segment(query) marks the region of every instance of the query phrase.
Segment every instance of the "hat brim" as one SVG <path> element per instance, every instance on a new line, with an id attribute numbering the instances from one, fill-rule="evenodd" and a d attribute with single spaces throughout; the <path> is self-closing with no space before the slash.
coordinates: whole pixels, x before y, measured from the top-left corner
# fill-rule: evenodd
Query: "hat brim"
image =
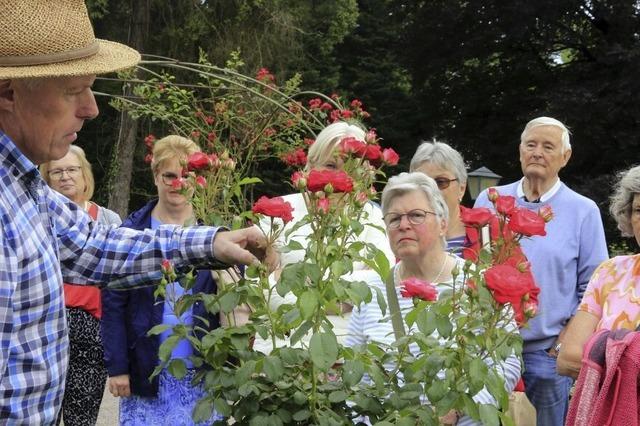
<path id="1" fill-rule="evenodd" d="M 79 76 L 110 73 L 135 66 L 141 60 L 141 56 L 136 50 L 122 44 L 106 40 L 96 39 L 99 45 L 99 49 L 97 53 L 88 57 L 62 62 L 50 64 L 26 66 L 6 67 L 0 67 L 0 79 L 42 78 L 49 77 Z"/>

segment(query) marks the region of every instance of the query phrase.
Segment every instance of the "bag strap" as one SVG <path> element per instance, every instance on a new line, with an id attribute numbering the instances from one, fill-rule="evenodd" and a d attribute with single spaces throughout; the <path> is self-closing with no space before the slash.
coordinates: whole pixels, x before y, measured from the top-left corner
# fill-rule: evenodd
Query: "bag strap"
<path id="1" fill-rule="evenodd" d="M 395 287 L 394 277 L 396 265 L 391 269 L 386 281 L 385 279 L 387 297 L 393 329 L 396 340 L 397 340 L 406 335 L 404 327 L 403 320 L 400 310 L 399 303 Z"/>

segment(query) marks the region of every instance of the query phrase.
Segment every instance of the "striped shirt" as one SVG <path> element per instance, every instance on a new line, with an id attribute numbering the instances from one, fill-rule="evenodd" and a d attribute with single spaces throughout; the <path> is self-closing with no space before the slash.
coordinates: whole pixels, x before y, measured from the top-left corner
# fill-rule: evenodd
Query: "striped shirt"
<path id="1" fill-rule="evenodd" d="M 351 315 L 345 346 L 353 347 L 363 345 L 373 341 L 389 345 L 395 341 L 393 326 L 387 315 L 383 315 L 379 307 L 376 294 L 374 290 L 371 302 L 362 304 L 359 309 L 355 307 Z M 520 360 L 513 354 L 501 364 L 507 391 L 511 392 L 520 378 L 521 370 Z M 404 316 L 414 308 L 413 299 L 401 297 L 400 288 L 396 285 L 396 291 L 401 312 Z M 368 283 L 373 290 L 378 289 L 386 296 L 386 285 L 377 274 L 372 273 L 369 278 Z M 495 400 L 485 387 L 477 394 L 472 399 L 478 403 L 487 404 L 495 404 Z M 461 426 L 472 425 L 481 425 L 468 416 L 463 416 L 458 421 L 457 425 Z M 452 287 L 453 281 L 438 284 L 439 292 Z M 456 286 L 462 285 L 463 274 L 459 274 Z M 460 271 L 464 264 L 464 260 L 456 258 Z M 418 346 L 414 344 L 410 347 L 413 354 L 418 352 Z M 393 365 L 385 365 L 385 368 L 392 369 Z M 511 326 L 514 330 L 517 328 L 514 322 Z"/>
<path id="2" fill-rule="evenodd" d="M 170 259 L 177 268 L 199 260 L 213 262 L 212 245 L 216 228 L 182 228 L 165 226 L 156 231 L 140 232 L 125 228 L 107 227 L 93 223 L 85 212 L 65 197 L 50 189 L 43 181 L 35 165 L 21 153 L 8 136 L 0 131 L 0 373 L 0 418 L 3 424 L 22 424 L 45 425 L 54 424 L 61 405 L 68 357 L 68 343 L 62 283 L 98 285 L 111 281 L 114 288 L 126 288 L 134 285 L 153 284 L 161 278 L 160 266 L 162 259 Z"/>

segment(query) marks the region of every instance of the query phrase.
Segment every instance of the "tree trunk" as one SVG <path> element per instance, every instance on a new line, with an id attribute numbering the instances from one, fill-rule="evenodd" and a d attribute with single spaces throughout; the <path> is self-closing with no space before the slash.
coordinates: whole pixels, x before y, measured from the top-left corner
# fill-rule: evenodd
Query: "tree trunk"
<path id="1" fill-rule="evenodd" d="M 127 216 L 128 212 L 134 155 L 138 129 L 138 122 L 123 111 L 120 115 L 120 127 L 112 161 L 110 166 L 109 195 L 108 208 L 116 212 L 123 218 Z M 128 44 L 140 52 L 144 52 L 145 37 L 147 33 L 149 24 L 149 0 L 131 0 L 132 19 L 130 26 L 130 38 Z M 125 83 L 123 96 L 131 96 L 131 86 Z"/>

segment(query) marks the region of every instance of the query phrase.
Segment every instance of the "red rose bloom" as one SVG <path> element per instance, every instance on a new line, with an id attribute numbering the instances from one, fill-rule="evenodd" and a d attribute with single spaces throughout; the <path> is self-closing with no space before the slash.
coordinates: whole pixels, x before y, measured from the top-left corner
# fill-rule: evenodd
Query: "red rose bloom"
<path id="1" fill-rule="evenodd" d="M 382 159 L 384 163 L 391 166 L 395 166 L 397 165 L 399 160 L 399 156 L 394 150 L 390 148 L 387 148 L 382 151 Z"/>
<path id="2" fill-rule="evenodd" d="M 513 307 L 518 324 L 522 324 L 525 320 L 525 315 L 523 302 L 534 301 L 537 303 L 537 296 L 540 290 L 536 285 L 530 272 L 522 272 L 510 265 L 503 264 L 494 266 L 486 270 L 484 274 L 488 289 L 492 292 L 494 299 L 501 305 L 508 303 Z"/>
<path id="3" fill-rule="evenodd" d="M 545 220 L 537 214 L 527 209 L 516 209 L 512 214 L 508 225 L 510 230 L 515 233 L 530 237 L 535 235 L 544 236 L 546 235 L 545 226 Z"/>
<path id="4" fill-rule="evenodd" d="M 282 197 L 269 198 L 265 196 L 261 196 L 254 204 L 252 208 L 252 212 L 266 215 L 264 216 L 281 218 L 286 223 L 293 219 L 292 213 L 294 209 L 289 202 L 285 201 Z"/>
<path id="5" fill-rule="evenodd" d="M 366 146 L 366 150 L 364 156 L 365 158 L 371 162 L 378 162 L 382 157 L 382 151 L 379 145 L 373 144 L 369 144 L 367 145 Z"/>
<path id="6" fill-rule="evenodd" d="M 493 212 L 487 208 L 467 208 L 463 206 L 460 206 L 460 214 L 462 222 L 467 226 L 474 227 L 481 227 L 487 225 L 491 220 L 494 216 Z"/>
<path id="7" fill-rule="evenodd" d="M 432 284 L 414 277 L 411 277 L 401 282 L 402 289 L 401 290 L 401 295 L 404 297 L 417 297 L 423 300 L 428 301 L 436 301 L 438 294 L 436 287 Z"/>
<path id="8" fill-rule="evenodd" d="M 209 156 L 202 152 L 196 152 L 192 154 L 187 158 L 187 166 L 189 171 L 208 169 L 211 165 L 211 160 Z"/>
<path id="9" fill-rule="evenodd" d="M 553 211 L 551 207 L 552 206 L 547 205 L 540 208 L 538 212 L 538 215 L 543 218 L 546 224 L 547 223 L 553 219 Z"/>
<path id="10" fill-rule="evenodd" d="M 298 166 L 304 166 L 307 162 L 307 157 L 305 151 L 301 148 L 299 148 L 294 151 L 284 155 L 282 159 L 288 165 L 293 167 Z"/>
<path id="11" fill-rule="evenodd" d="M 354 154 L 361 157 L 365 155 L 367 146 L 364 142 L 357 139 L 353 137 L 345 137 L 340 141 L 339 148 L 340 152 L 347 154 Z"/>
<path id="12" fill-rule="evenodd" d="M 353 189 L 353 182 L 350 176 L 345 171 L 323 170 L 314 170 L 309 173 L 307 180 L 307 186 L 310 192 L 325 191 L 326 186 L 330 184 L 333 192 L 351 192 Z"/>
<path id="13" fill-rule="evenodd" d="M 497 212 L 503 215 L 509 216 L 515 207 L 515 197 L 511 196 L 498 196 L 495 202 L 495 207 Z"/>
<path id="14" fill-rule="evenodd" d="M 317 200 L 317 207 L 318 211 L 322 214 L 326 214 L 329 212 L 330 208 L 330 200 L 327 198 L 322 198 Z"/>

